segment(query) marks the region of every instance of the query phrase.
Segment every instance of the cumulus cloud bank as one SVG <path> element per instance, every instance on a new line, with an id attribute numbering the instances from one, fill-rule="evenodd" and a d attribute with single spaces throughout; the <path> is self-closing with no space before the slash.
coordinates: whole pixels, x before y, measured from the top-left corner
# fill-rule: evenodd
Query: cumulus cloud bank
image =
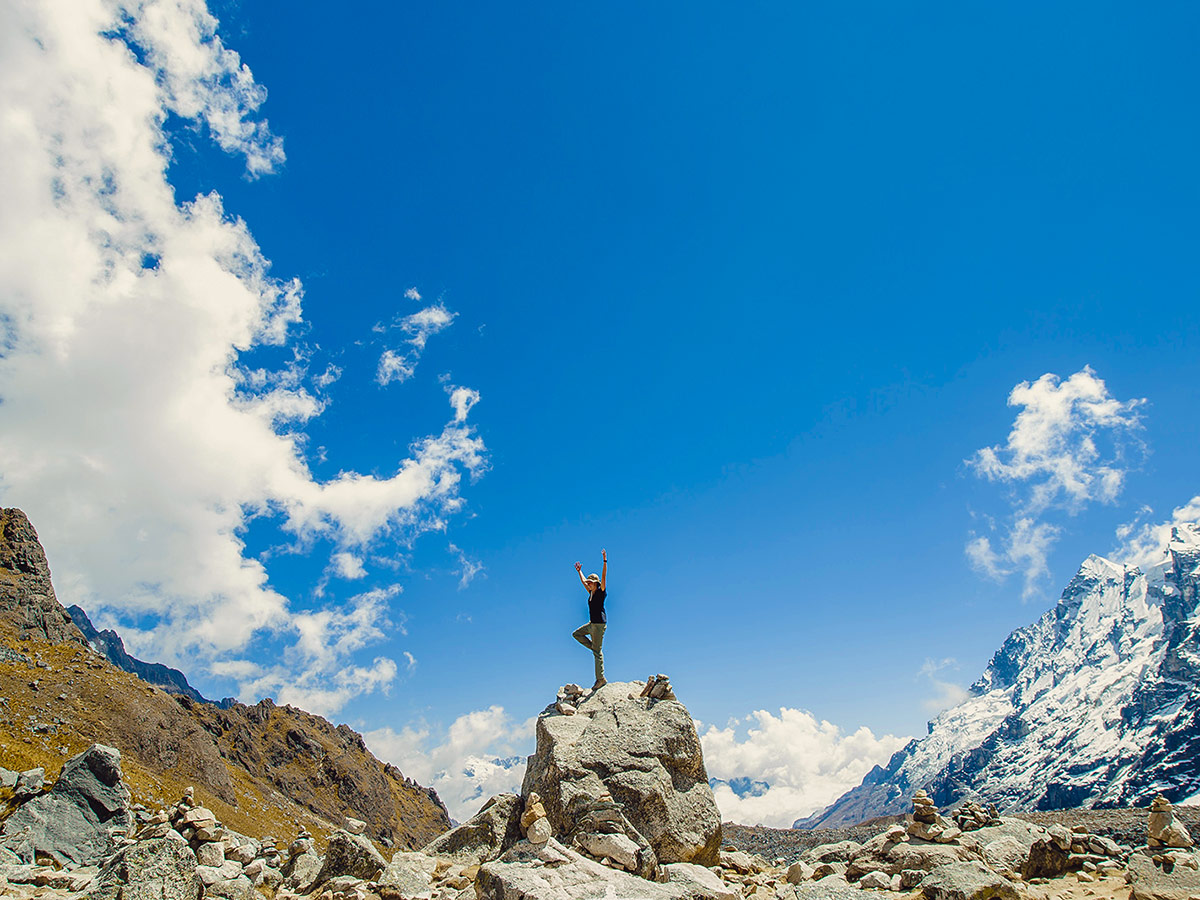
<path id="1" fill-rule="evenodd" d="M 888 735 L 877 738 L 865 727 L 850 733 L 803 710 L 782 708 L 777 716 L 767 711 L 754 711 L 745 723 L 733 721 L 725 729 L 698 724 L 706 765 L 723 820 L 788 828 L 797 819 L 819 810 L 858 783 L 874 765 L 884 763 L 909 740 Z M 373 753 L 423 784 L 435 788 L 456 821 L 468 820 L 489 797 L 502 792 L 519 792 L 526 765 L 526 756 L 534 750 L 534 718 L 516 722 L 498 705 L 459 716 L 448 728 L 424 722 L 398 730 L 383 728 L 363 733 Z"/>
<path id="2" fill-rule="evenodd" d="M 1142 446 L 1137 438 L 1144 399 L 1119 401 L 1111 396 L 1106 385 L 1089 366 L 1065 379 L 1047 373 L 1034 382 L 1020 382 L 1010 393 L 1007 405 L 1020 408 L 1005 444 L 981 448 L 965 464 L 981 478 L 1009 486 L 1012 516 L 994 544 L 992 536 L 972 534 L 964 549 L 969 561 L 977 571 L 998 580 L 1016 572 L 1024 578 L 1024 597 L 1034 596 L 1039 582 L 1049 573 L 1047 558 L 1062 529 L 1043 518 L 1051 509 L 1074 515 L 1091 502 L 1111 503 L 1119 496 L 1131 464 L 1129 457 L 1140 453 Z"/>
<path id="3" fill-rule="evenodd" d="M 519 791 L 525 770 L 525 755 L 533 750 L 534 718 L 516 723 L 499 705 L 461 715 L 445 730 L 424 722 L 397 731 L 389 727 L 365 732 L 364 737 L 372 751 L 382 760 L 396 764 L 406 776 L 435 789 L 456 821 L 465 821 L 475 814 L 487 799 L 499 793 Z"/>
<path id="4" fill-rule="evenodd" d="M 781 708 L 777 716 L 763 709 L 752 712 L 744 734 L 736 721 L 725 728 L 709 726 L 701 737 L 708 774 L 715 782 L 714 793 L 724 821 L 789 828 L 795 821 L 829 805 L 847 790 L 857 785 L 873 766 L 886 763 L 892 754 L 905 745 L 909 739 L 886 734 L 878 738 L 865 726 L 849 734 L 833 723 L 819 720 L 804 709 Z"/>
<path id="5" fill-rule="evenodd" d="M 255 114 L 265 95 L 237 54 L 225 47 L 202 0 L 13 0 L 4 4 L 0 43 L 0 244 L 0 498 L 29 510 L 44 539 L 62 599 L 145 625 L 125 632 L 135 649 L 159 658 L 207 663 L 211 672 L 239 679 L 244 692 L 277 690 L 280 697 L 328 713 L 358 692 L 383 688 L 396 676 L 396 662 L 382 657 L 359 663 L 356 657 L 388 627 L 388 596 L 363 594 L 339 610 L 300 611 L 270 586 L 264 563 L 247 555 L 241 534 L 251 518 L 271 516 L 290 539 L 310 547 L 318 539 L 332 544 L 331 571 L 351 580 L 363 574 L 364 550 L 382 537 L 439 528 L 462 503 L 461 478 L 483 469 L 485 448 L 465 418 L 479 395 L 467 388 L 452 389 L 447 420 L 379 475 L 344 472 L 326 482 L 315 479 L 303 456 L 304 426 L 327 407 L 323 392 L 342 372 L 332 367 L 310 379 L 294 335 L 302 316 L 300 282 L 274 276 L 246 223 L 227 214 L 216 192 L 178 203 L 166 175 L 171 150 L 165 129 L 169 114 L 199 124 L 222 149 L 243 156 L 251 178 L 269 173 L 284 160 L 282 143 Z M 454 316 L 438 304 L 402 325 L 415 352 Z M 262 633 L 287 642 L 282 663 L 266 665 L 241 658 L 253 636 Z M 248 350 L 272 346 L 292 350 L 290 362 L 272 371 L 239 362 Z"/>

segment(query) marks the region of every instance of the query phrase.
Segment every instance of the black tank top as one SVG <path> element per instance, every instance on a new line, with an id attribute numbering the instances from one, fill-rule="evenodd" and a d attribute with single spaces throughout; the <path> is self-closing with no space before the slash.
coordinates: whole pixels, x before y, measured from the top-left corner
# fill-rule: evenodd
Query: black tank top
<path id="1" fill-rule="evenodd" d="M 606 597 L 606 592 L 603 588 L 597 587 L 594 591 L 590 592 L 588 602 L 590 618 L 590 623 L 606 623 L 606 615 L 604 605 Z"/>

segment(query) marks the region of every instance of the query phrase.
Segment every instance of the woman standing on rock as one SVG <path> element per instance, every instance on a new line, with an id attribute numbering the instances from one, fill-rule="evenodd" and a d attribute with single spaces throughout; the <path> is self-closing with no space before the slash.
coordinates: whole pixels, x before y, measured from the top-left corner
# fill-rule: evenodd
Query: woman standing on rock
<path id="1" fill-rule="evenodd" d="M 584 577 L 582 573 L 582 566 L 580 562 L 575 562 L 575 568 L 583 585 L 588 592 L 589 621 L 573 632 L 573 637 L 594 654 L 595 682 L 592 689 L 597 689 L 607 683 L 605 678 L 602 645 L 606 627 L 606 615 L 605 611 L 607 560 L 606 550 L 602 549 L 602 569 L 599 577 L 594 573 Z"/>

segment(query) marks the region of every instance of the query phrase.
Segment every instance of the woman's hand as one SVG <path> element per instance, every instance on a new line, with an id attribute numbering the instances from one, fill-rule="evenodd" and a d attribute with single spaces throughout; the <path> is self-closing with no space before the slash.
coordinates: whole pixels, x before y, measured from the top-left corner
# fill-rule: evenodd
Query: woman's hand
<path id="1" fill-rule="evenodd" d="M 582 567 L 582 566 L 581 562 L 575 562 L 574 566 L 577 572 L 581 573 Z"/>

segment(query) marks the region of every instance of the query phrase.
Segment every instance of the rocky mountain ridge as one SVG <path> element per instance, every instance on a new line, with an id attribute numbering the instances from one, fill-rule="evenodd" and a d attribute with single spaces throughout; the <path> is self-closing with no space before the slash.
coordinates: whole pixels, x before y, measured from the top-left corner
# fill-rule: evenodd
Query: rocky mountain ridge
<path id="1" fill-rule="evenodd" d="M 183 672 L 159 663 L 147 663 L 132 656 L 126 651 L 122 638 L 112 629 L 99 630 L 95 628 L 86 612 L 80 606 L 72 605 L 66 610 L 72 621 L 85 637 L 91 647 L 116 666 L 169 693 L 182 695 L 198 702 L 210 702 L 189 684 Z M 221 702 L 227 706 L 234 701 L 230 700 Z"/>
<path id="2" fill-rule="evenodd" d="M 1183 524 L 1175 528 L 1161 558 L 1144 571 L 1097 556 L 1087 558 L 1054 607 L 1033 624 L 1015 631 L 1002 644 L 966 700 L 931 721 L 929 734 L 898 751 L 884 767 L 876 766 L 858 785 L 821 812 L 795 823 L 798 828 L 834 827 L 904 811 L 912 791 L 924 788 L 942 808 L 969 800 L 995 804 L 1000 810 L 1141 806 L 1158 793 L 1178 802 L 1200 793 L 1200 528 Z"/>
<path id="3" fill-rule="evenodd" d="M 94 649 L 55 598 L 45 557 L 34 530 L 20 509 L 0 509 L 0 738 L 0 767 L 56 773 L 66 758 L 98 743 L 119 749 L 134 801 L 159 807 L 192 785 L 225 822 L 253 837 L 294 828 L 299 821 L 317 835 L 326 835 L 350 818 L 364 821 L 372 839 L 398 846 L 420 846 L 450 825 L 448 814 L 435 793 L 405 778 L 399 770 L 374 758 L 357 732 L 301 710 L 272 703 L 215 705 L 167 692 L 114 665 Z"/>

